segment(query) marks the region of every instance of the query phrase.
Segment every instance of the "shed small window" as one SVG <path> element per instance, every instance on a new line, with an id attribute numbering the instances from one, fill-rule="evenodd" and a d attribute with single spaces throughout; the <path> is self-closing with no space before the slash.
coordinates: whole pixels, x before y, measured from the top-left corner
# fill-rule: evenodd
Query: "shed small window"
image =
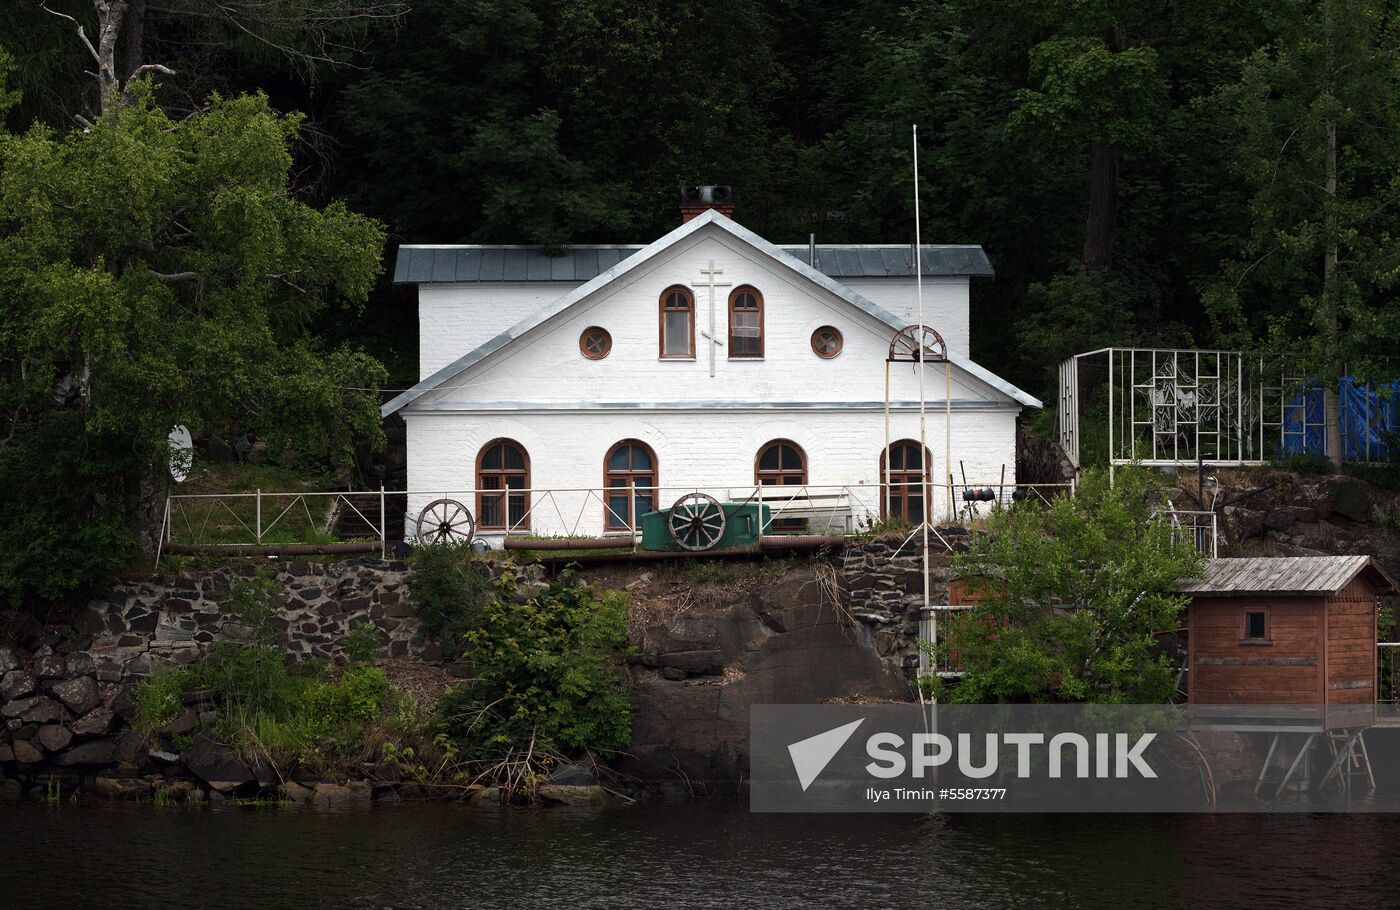
<path id="1" fill-rule="evenodd" d="M 1267 640 L 1267 613 L 1263 611 L 1246 611 L 1244 615 L 1244 639 L 1262 641 Z"/>
<path id="2" fill-rule="evenodd" d="M 694 301 L 690 291 L 675 285 L 664 292 L 660 300 L 660 356 L 664 359 L 689 359 L 694 357 Z"/>

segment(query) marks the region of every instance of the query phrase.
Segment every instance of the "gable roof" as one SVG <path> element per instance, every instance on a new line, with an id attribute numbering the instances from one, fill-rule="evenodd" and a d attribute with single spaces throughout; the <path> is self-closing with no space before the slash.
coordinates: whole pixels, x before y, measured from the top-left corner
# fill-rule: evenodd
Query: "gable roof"
<path id="1" fill-rule="evenodd" d="M 1200 596 L 1275 595 L 1305 595 L 1328 596 L 1337 594 L 1359 575 L 1365 574 L 1381 594 L 1394 591 L 1394 584 L 1374 563 L 1368 555 L 1348 556 L 1265 557 L 1216 559 L 1209 562 L 1200 578 L 1186 579 L 1179 583 L 1178 592 Z"/>
<path id="2" fill-rule="evenodd" d="M 635 270 L 666 249 L 711 225 L 727 232 L 777 263 L 800 274 L 842 300 L 896 330 L 904 328 L 906 323 L 864 297 L 796 258 L 729 218 L 712 209 L 684 224 L 587 281 L 426 378 L 381 407 L 381 416 L 392 414 L 560 314 L 622 276 Z M 949 350 L 947 359 L 960 369 L 1024 406 L 1041 407 L 1040 401 L 962 355 Z"/>
<path id="3" fill-rule="evenodd" d="M 500 245 L 405 245 L 398 247 L 393 280 L 395 284 L 425 284 L 499 282 L 563 282 L 588 281 L 644 248 L 640 245 L 568 245 L 555 255 L 548 255 L 542 246 Z M 778 248 L 832 278 L 914 278 L 913 245 L 818 244 L 815 263 L 809 261 L 812 250 L 806 245 L 783 245 Z M 923 245 L 921 252 L 924 277 L 993 277 L 994 271 L 982 247 L 975 245 Z"/>

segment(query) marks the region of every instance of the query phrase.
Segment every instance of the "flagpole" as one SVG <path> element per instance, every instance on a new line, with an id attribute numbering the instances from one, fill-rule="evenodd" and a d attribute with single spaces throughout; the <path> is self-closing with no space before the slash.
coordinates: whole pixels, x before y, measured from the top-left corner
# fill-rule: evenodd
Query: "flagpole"
<path id="1" fill-rule="evenodd" d="M 937 619 L 930 610 L 929 527 L 930 517 L 929 513 L 930 499 L 928 486 L 931 479 L 931 460 L 926 439 L 926 416 L 924 378 L 924 361 L 926 349 L 924 337 L 924 319 L 922 295 L 922 254 L 920 217 L 917 124 L 912 128 L 915 232 L 914 267 L 916 278 L 917 322 L 915 349 L 917 353 L 919 396 L 920 454 L 925 476 L 920 486 L 923 502 L 921 512 L 923 519 L 921 528 L 922 534 L 923 612 L 930 619 L 931 645 L 937 641 Z"/>

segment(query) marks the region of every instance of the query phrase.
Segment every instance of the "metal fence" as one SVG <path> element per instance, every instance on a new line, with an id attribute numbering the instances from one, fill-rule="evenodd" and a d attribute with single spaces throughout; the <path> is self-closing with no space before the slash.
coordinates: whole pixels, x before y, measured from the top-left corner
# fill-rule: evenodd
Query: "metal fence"
<path id="1" fill-rule="evenodd" d="M 405 540 L 415 540 L 450 524 L 464 531 L 468 538 L 547 537 L 639 537 L 643 514 L 666 509 L 686 495 L 705 494 L 724 504 L 754 505 L 760 518 L 757 535 L 794 533 L 844 535 L 872 530 L 892 520 L 918 526 L 927 516 L 936 521 L 948 517 L 950 502 L 953 520 L 975 521 L 993 509 L 1073 491 L 1071 484 L 953 483 L 950 477 L 944 485 L 896 482 L 885 484 L 744 484 L 636 485 L 606 487 L 481 489 L 341 492 L 275 492 L 172 494 L 166 500 L 162 544 L 211 549 L 272 545 L 334 545 L 336 522 L 352 516 L 385 551 L 392 522 L 389 502 L 408 503 L 403 515 Z"/>
<path id="2" fill-rule="evenodd" d="M 1057 430 L 1062 448 L 1077 467 L 1103 456 L 1111 467 L 1135 462 L 1150 466 L 1184 466 L 1201 462 L 1219 466 L 1258 465 L 1278 456 L 1327 452 L 1323 388 L 1286 359 L 1261 357 L 1238 351 L 1202 349 L 1106 348 L 1072 356 L 1059 365 Z M 1400 411 L 1392 403 L 1397 384 L 1356 383 L 1344 376 L 1338 386 L 1342 458 L 1348 462 L 1372 462 L 1387 459 L 1393 434 L 1400 430 Z"/>

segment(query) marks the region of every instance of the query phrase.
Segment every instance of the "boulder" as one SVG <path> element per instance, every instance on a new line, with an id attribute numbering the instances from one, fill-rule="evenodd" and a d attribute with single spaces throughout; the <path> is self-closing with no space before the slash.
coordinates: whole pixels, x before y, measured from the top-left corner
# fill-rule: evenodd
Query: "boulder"
<path id="1" fill-rule="evenodd" d="M 343 785 L 330 782 L 322 782 L 315 785 L 311 804 L 321 808 L 336 808 L 369 804 L 372 798 L 371 788 L 365 782 L 352 780 Z"/>
<path id="2" fill-rule="evenodd" d="M 101 736 L 110 733 L 115 723 L 115 715 L 111 710 L 99 706 L 72 723 L 72 732 L 79 736 Z"/>
<path id="3" fill-rule="evenodd" d="M 67 675 L 67 662 L 63 655 L 53 653 L 42 656 L 36 657 L 34 664 L 34 674 L 41 679 L 50 679 L 61 678 Z"/>
<path id="4" fill-rule="evenodd" d="M 159 728 L 156 732 L 165 736 L 189 734 L 193 732 L 197 723 L 197 718 L 193 710 L 187 709 L 175 718 Z"/>
<path id="5" fill-rule="evenodd" d="M 34 703 L 20 716 L 22 720 L 29 723 L 49 723 L 62 722 L 71 718 L 61 703 L 53 699 L 41 696 L 34 699 Z"/>
<path id="6" fill-rule="evenodd" d="M 41 700 L 38 696 L 12 699 L 0 705 L 0 716 L 8 718 L 19 718 Z"/>
<path id="7" fill-rule="evenodd" d="M 114 740 L 116 759 L 120 764 L 129 765 L 136 765 L 141 759 L 145 742 L 143 737 L 134 731 L 128 730 L 117 735 Z"/>
<path id="8" fill-rule="evenodd" d="M 19 661 L 13 650 L 7 647 L 0 647 L 0 674 L 7 673 L 19 668 Z"/>
<path id="9" fill-rule="evenodd" d="M 73 740 L 73 734 L 66 726 L 59 724 L 50 724 L 41 726 L 35 738 L 44 749 L 52 753 L 59 752 L 66 748 Z"/>
<path id="10" fill-rule="evenodd" d="M 105 765 L 112 764 L 115 757 L 115 745 L 110 739 L 96 739 L 84 742 L 68 750 L 57 757 L 56 762 L 60 766 Z"/>
<path id="11" fill-rule="evenodd" d="M 578 761 L 559 765 L 551 774 L 548 781 L 550 785 L 570 787 L 593 787 L 598 783 L 591 767 Z"/>
<path id="12" fill-rule="evenodd" d="M 95 708 L 100 700 L 95 679 L 89 676 L 82 676 L 57 684 L 53 689 L 53 693 L 76 715 L 83 715 Z"/>
<path id="13" fill-rule="evenodd" d="M 31 742 L 22 740 L 16 740 L 12 745 L 15 761 L 22 763 L 36 763 L 42 760 L 43 756 L 41 752 Z"/>
<path id="14" fill-rule="evenodd" d="M 0 764 L 14 761 L 15 757 L 13 749 L 8 743 L 0 743 Z"/>
<path id="15" fill-rule="evenodd" d="M 66 667 L 68 675 L 76 677 L 94 675 L 96 671 L 96 663 L 93 657 L 85 652 L 76 652 L 68 655 Z"/>
<path id="16" fill-rule="evenodd" d="M 36 681 L 32 674 L 20 669 L 15 669 L 0 675 L 0 703 L 7 702 L 31 694 L 35 691 Z"/>
<path id="17" fill-rule="evenodd" d="M 289 781 L 281 784 L 278 788 L 279 796 L 288 801 L 300 804 L 309 804 L 313 802 L 315 797 L 315 791 L 312 787 L 308 787 L 293 781 Z"/>
<path id="18" fill-rule="evenodd" d="M 253 772 L 232 748 L 216 742 L 206 735 L 200 735 L 192 747 L 183 754 L 183 763 L 190 773 L 205 783 L 216 792 L 227 793 L 256 780 Z"/>
<path id="19" fill-rule="evenodd" d="M 115 772 L 104 771 L 99 773 L 92 782 L 92 789 L 98 795 L 108 799 L 120 800 L 125 799 L 141 799 L 147 797 L 152 793 L 153 787 L 150 782 L 142 778 L 125 776 Z"/>

